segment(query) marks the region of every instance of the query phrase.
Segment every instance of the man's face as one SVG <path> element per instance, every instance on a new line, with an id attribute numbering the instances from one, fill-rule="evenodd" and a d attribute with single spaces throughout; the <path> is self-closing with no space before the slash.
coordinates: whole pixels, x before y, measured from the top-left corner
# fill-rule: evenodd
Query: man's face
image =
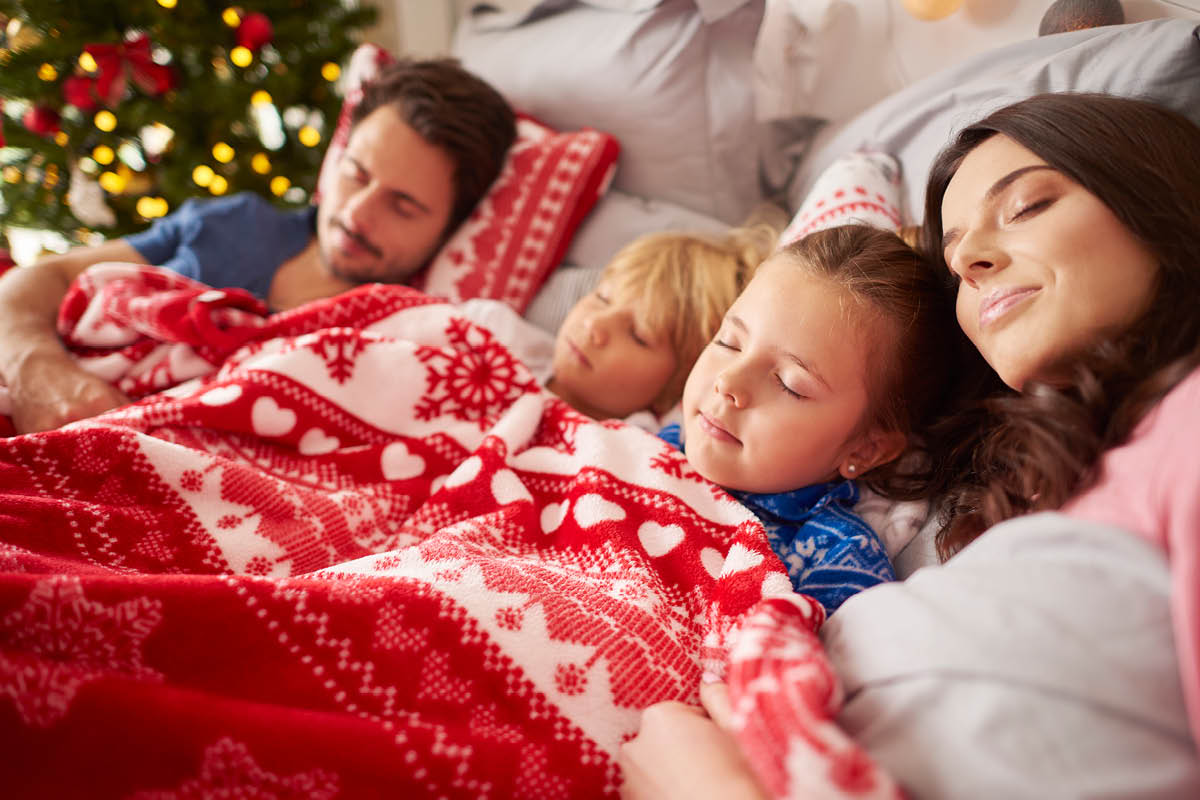
<path id="1" fill-rule="evenodd" d="M 354 283 L 379 282 L 396 283 L 405 281 L 435 254 L 454 206 L 454 165 L 448 154 L 421 138 L 392 107 L 384 106 L 372 112 L 355 126 L 339 163 L 335 179 L 325 186 L 317 216 L 317 234 L 323 263 L 332 276 Z"/>

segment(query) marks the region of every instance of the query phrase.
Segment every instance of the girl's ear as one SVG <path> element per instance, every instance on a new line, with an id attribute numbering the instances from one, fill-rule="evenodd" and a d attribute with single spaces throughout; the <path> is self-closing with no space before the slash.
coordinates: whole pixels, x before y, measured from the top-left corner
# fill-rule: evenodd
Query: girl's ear
<path id="1" fill-rule="evenodd" d="M 907 435 L 897 431 L 888 431 L 876 428 L 861 436 L 852 446 L 839 465 L 839 473 L 845 478 L 851 479 L 861 477 L 871 469 L 896 459 L 907 447 Z"/>

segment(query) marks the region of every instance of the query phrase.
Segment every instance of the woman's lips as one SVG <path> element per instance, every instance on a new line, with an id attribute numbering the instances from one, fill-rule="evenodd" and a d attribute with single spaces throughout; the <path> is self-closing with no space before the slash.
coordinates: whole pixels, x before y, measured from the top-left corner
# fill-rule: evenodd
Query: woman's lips
<path id="1" fill-rule="evenodd" d="M 735 437 L 714 420 L 706 415 L 702 412 L 697 412 L 698 424 L 701 430 L 710 436 L 718 440 L 731 443 L 740 444 L 740 440 Z"/>
<path id="2" fill-rule="evenodd" d="M 1037 293 L 1039 289 L 1035 287 L 1022 287 L 1018 288 L 1006 288 L 993 290 L 986 295 L 979 308 L 979 327 L 982 329 L 996 322 L 1024 301 Z"/>

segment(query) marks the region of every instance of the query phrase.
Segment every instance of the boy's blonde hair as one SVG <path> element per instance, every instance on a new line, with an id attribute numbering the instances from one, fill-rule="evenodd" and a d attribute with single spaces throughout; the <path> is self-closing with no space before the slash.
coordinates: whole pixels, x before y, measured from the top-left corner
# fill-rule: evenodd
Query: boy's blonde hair
<path id="1" fill-rule="evenodd" d="M 677 359 L 677 369 L 651 407 L 660 415 L 679 402 L 688 373 L 702 350 L 717 332 L 725 313 L 749 281 L 758 265 L 770 255 L 777 243 L 779 230 L 769 223 L 758 223 L 731 229 L 723 234 L 668 232 L 644 235 L 622 248 L 603 270 L 599 281 L 612 292 L 636 301 L 641 323 L 650 331 L 669 340 Z"/>

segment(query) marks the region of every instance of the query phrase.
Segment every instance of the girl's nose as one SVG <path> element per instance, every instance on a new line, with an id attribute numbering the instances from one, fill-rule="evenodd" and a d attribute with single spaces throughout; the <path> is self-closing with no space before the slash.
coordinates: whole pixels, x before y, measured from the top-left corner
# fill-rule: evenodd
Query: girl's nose
<path id="1" fill-rule="evenodd" d="M 726 369 L 719 374 L 714 384 L 715 391 L 735 407 L 739 409 L 744 408 L 748 402 L 749 397 L 743 385 L 737 380 L 737 376 L 732 369 Z"/>

